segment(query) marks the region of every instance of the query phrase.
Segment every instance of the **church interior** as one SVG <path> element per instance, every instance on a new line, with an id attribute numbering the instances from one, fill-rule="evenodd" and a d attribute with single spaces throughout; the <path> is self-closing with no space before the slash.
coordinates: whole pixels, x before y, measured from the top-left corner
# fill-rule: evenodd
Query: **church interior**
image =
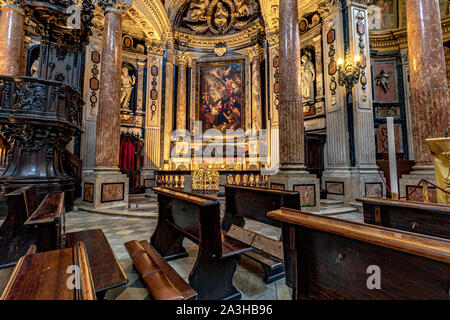
<path id="1" fill-rule="evenodd" d="M 450 299 L 450 116 L 448 82 L 450 78 L 450 0 L 0 0 L 0 300 L 380 300 Z"/>

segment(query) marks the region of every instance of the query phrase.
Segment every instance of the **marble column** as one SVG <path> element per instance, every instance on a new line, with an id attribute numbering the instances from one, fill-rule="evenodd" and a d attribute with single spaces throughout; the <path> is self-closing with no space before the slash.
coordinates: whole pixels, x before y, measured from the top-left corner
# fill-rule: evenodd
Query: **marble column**
<path id="1" fill-rule="evenodd" d="M 176 129 L 186 129 L 186 117 L 187 95 L 187 66 L 189 58 L 186 54 L 181 53 L 176 56 L 177 64 L 178 68 L 177 91 L 177 96 L 176 119 Z"/>
<path id="2" fill-rule="evenodd" d="M 164 123 L 163 146 L 163 169 L 169 169 L 171 137 L 173 129 L 173 101 L 174 79 L 174 40 L 170 35 L 167 40 L 166 47 L 166 71 L 165 94 L 165 100 Z"/>
<path id="3" fill-rule="evenodd" d="M 279 54 L 280 76 L 280 98 L 279 115 L 280 169 L 304 169 L 304 120 L 302 104 L 301 82 L 300 39 L 300 34 L 298 20 L 298 9 L 297 0 L 281 0 L 279 6 Z"/>
<path id="4" fill-rule="evenodd" d="M 262 87 L 261 74 L 261 70 L 260 66 L 263 54 L 262 48 L 258 45 L 254 45 L 250 50 L 249 54 L 251 62 L 252 78 L 252 97 L 251 101 L 252 115 L 252 129 L 256 131 L 262 129 L 262 104 L 261 93 Z"/>
<path id="5" fill-rule="evenodd" d="M 100 168 L 117 169 L 119 164 L 120 134 L 120 107 L 121 85 L 120 81 L 121 77 L 122 55 L 122 19 L 120 11 L 109 5 L 105 10 L 102 57 L 102 69 L 100 77 L 100 100 L 97 121 L 96 135 L 97 137 L 95 167 Z"/>
<path id="6" fill-rule="evenodd" d="M 319 181 L 316 176 L 308 173 L 305 166 L 304 127 L 301 86 L 300 37 L 298 18 L 298 0 L 281 0 L 279 7 L 279 96 L 280 103 L 278 112 L 279 124 L 279 148 L 280 172 L 269 178 L 270 186 L 299 191 L 302 210 L 310 211 L 319 210 L 320 186 Z"/>
<path id="7" fill-rule="evenodd" d="M 128 201 L 128 177 L 119 171 L 120 133 L 120 112 L 122 49 L 122 15 L 132 1 L 101 0 L 100 5 L 104 11 L 104 20 L 103 43 L 101 58 L 100 86 L 99 93 L 100 99 L 97 117 L 96 132 L 95 166 L 93 174 L 86 177 L 83 184 L 83 196 L 84 204 L 95 209 L 99 208 L 126 205 Z"/>
<path id="8" fill-rule="evenodd" d="M 23 55 L 24 39 L 24 13 L 20 5 L 21 1 L 17 0 L 0 0 L 1 6 L 0 33 L 0 75 L 9 75 L 13 76 L 24 75 L 21 71 L 21 67 Z"/>
<path id="9" fill-rule="evenodd" d="M 410 174 L 402 176 L 399 183 L 400 196 L 406 196 L 422 178 L 435 183 L 436 179 L 433 164 L 432 156 L 426 143 L 427 138 L 445 137 L 445 129 L 449 126 L 450 120 L 449 96 L 446 72 L 442 33 L 440 17 L 439 0 L 407 0 L 406 5 L 408 52 L 410 84 L 409 89 L 409 103 L 415 166 Z M 412 194 L 409 200 L 424 201 L 422 192 L 419 188 L 418 191 Z M 429 198 L 431 202 L 437 202 L 435 188 L 429 188 Z"/>
<path id="10" fill-rule="evenodd" d="M 429 138 L 443 137 L 450 121 L 450 114 L 448 88 L 440 17 L 439 0 L 407 0 L 406 10 L 407 16 L 407 32 L 410 78 L 410 96 L 409 100 L 412 119 L 412 128 L 414 148 L 414 154 L 416 165 L 421 166 L 432 166 L 432 157 L 425 140 Z"/>

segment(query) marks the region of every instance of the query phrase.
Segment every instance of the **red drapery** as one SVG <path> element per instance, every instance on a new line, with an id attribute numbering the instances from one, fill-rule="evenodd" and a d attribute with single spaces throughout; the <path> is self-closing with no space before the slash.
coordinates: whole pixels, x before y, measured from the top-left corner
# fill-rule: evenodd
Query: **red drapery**
<path id="1" fill-rule="evenodd" d="M 120 146 L 120 147 L 119 167 L 125 170 L 129 169 L 134 170 L 135 168 L 135 154 L 136 148 L 131 141 L 122 140 Z"/>

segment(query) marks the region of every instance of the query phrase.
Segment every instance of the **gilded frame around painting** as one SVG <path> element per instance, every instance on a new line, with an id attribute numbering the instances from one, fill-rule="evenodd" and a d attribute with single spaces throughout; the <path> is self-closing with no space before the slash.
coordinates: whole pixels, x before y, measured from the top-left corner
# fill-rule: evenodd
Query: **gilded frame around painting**
<path id="1" fill-rule="evenodd" d="M 236 59 L 234 60 L 218 61 L 198 62 L 196 70 L 197 82 L 197 93 L 195 119 L 197 121 L 202 121 L 202 132 L 211 128 L 215 128 L 223 132 L 227 129 L 241 129 L 245 131 L 246 109 L 245 59 Z M 222 104 L 218 109 L 224 109 L 213 115 L 209 115 L 205 109 L 212 109 L 217 106 L 208 97 L 212 95 L 207 91 L 206 82 L 217 81 L 216 85 L 227 87 L 219 91 L 223 95 L 220 99 Z M 239 120 L 237 117 L 236 108 L 239 108 Z M 232 112 L 233 119 L 229 121 Z M 213 116 L 215 120 L 212 120 Z"/>

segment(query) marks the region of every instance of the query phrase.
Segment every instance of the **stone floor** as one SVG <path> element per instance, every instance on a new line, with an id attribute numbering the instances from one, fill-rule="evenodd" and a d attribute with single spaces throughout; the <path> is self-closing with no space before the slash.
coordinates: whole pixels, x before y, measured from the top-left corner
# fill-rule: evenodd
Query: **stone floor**
<path id="1" fill-rule="evenodd" d="M 106 299 L 131 300 L 149 299 L 149 293 L 139 278 L 139 274 L 133 269 L 131 260 L 123 244 L 131 240 L 149 240 L 156 226 L 157 218 L 157 208 L 153 198 L 146 201 L 132 200 L 129 208 L 115 209 L 107 215 L 108 210 L 102 213 L 96 213 L 79 210 L 66 213 L 66 231 L 77 231 L 85 229 L 101 228 L 105 234 L 118 259 L 122 265 L 129 279 L 128 285 L 120 288 L 109 290 Z M 233 284 L 242 294 L 242 299 L 263 300 L 290 299 L 291 294 L 283 278 L 271 284 L 265 284 L 262 279 L 263 271 L 260 265 L 242 255 L 239 262 L 237 270 L 233 279 Z M 198 250 L 198 246 L 186 239 L 183 244 L 189 253 L 188 257 L 169 262 L 176 271 L 186 280 L 195 262 Z M 279 240 L 280 229 L 249 220 L 246 224 L 246 228 Z M 357 213 L 350 213 L 333 216 L 338 218 L 353 221 L 362 221 L 362 215 Z M 145 211 L 147 215 L 142 216 Z"/>

